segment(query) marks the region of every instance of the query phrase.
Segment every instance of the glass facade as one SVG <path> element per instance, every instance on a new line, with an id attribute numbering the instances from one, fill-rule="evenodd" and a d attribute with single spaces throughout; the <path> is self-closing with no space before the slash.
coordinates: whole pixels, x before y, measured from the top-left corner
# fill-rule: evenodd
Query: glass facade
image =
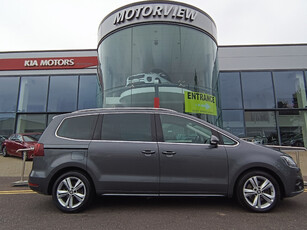
<path id="1" fill-rule="evenodd" d="M 307 147 L 307 112 L 306 93 L 307 89 L 306 84 L 306 72 L 302 71 L 278 71 L 258 72 L 255 71 L 251 72 L 220 72 L 219 78 L 222 112 L 223 128 L 236 135 L 261 144 L 296 146 L 303 146 Z"/>
<path id="2" fill-rule="evenodd" d="M 15 78 L 9 77 L 2 77 L 0 80 L 0 112 L 15 112 L 16 110 L 18 94 L 19 84 L 19 77 L 13 77 Z"/>
<path id="3" fill-rule="evenodd" d="M 273 86 L 272 80 L 270 72 L 242 72 L 241 75 L 242 87 L 244 102 L 244 109 L 271 109 L 275 107 L 274 95 L 272 90 Z"/>
<path id="4" fill-rule="evenodd" d="M 22 77 L 21 80 L 19 98 L 18 108 L 18 112 L 45 112 L 46 110 L 46 104 L 48 89 L 48 77 L 46 76 L 42 76 L 38 77 Z"/>
<path id="5" fill-rule="evenodd" d="M 50 85 L 48 101 L 48 107 L 47 111 L 50 112 L 64 112 L 75 111 L 77 108 L 77 98 L 78 80 L 78 76 L 51 76 L 50 79 Z"/>
<path id="6" fill-rule="evenodd" d="M 68 75 L 36 76 L 8 76 L 0 77 L 0 135 L 8 136 L 15 132 L 19 133 L 38 132 L 42 132 L 50 122 L 53 116 L 66 112 L 71 112 L 80 109 L 84 109 L 101 107 L 101 91 L 98 83 L 96 74 L 89 74 L 87 75 Z"/>
<path id="7" fill-rule="evenodd" d="M 103 107 L 133 107 L 137 106 L 148 107 L 154 107 L 154 98 L 159 98 L 160 107 L 173 109 L 181 112 L 185 112 L 185 92 L 193 92 L 209 94 L 218 97 L 217 90 L 217 79 L 218 75 L 217 64 L 217 46 L 213 39 L 203 32 L 181 25 L 154 24 L 150 25 L 139 25 L 132 27 L 123 29 L 105 38 L 100 44 L 98 49 L 103 86 Z M 204 113 L 194 114 L 194 115 L 215 124 L 218 116 L 210 115 Z"/>

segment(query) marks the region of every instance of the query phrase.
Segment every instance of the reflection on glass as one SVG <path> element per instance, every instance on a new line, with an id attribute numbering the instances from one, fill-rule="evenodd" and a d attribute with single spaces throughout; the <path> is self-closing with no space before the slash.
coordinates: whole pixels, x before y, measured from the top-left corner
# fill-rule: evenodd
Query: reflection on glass
<path id="1" fill-rule="evenodd" d="M 84 76 L 80 76 L 79 94 L 78 105 L 78 109 L 83 109 L 96 108 L 98 107 L 98 103 L 97 100 L 99 95 L 100 97 L 100 89 L 97 82 L 97 76 L 95 75 L 82 75 Z"/>
<path id="2" fill-rule="evenodd" d="M 269 72 L 242 72 L 241 74 L 244 105 L 244 109 L 264 109 L 275 108 L 274 95 L 272 82 L 271 73 Z"/>
<path id="3" fill-rule="evenodd" d="M 18 112 L 45 112 L 46 110 L 47 95 L 48 89 L 48 76 L 44 77 L 40 76 L 41 77 L 21 77 L 20 94 L 19 99 Z"/>
<path id="4" fill-rule="evenodd" d="M 223 110 L 222 113 L 223 125 L 223 129 L 239 137 L 245 137 L 244 126 L 244 121 L 243 110 Z"/>
<path id="5" fill-rule="evenodd" d="M 306 97 L 306 92 L 303 75 L 303 72 L 299 71 L 282 71 L 278 72 L 273 72 L 274 82 L 277 101 L 278 108 L 304 108 L 307 106 Z"/>
<path id="6" fill-rule="evenodd" d="M 12 134 L 14 133 L 15 117 L 15 113 L 4 113 L 0 114 L 0 135 L 4 135 L 4 136 L 8 137 Z"/>
<path id="7" fill-rule="evenodd" d="M 241 88 L 240 77 L 239 72 L 225 72 L 219 74 L 219 78 L 220 88 L 219 87 L 221 98 L 220 97 L 221 103 L 222 110 L 223 109 L 238 109 L 242 108 L 242 101 Z"/>
<path id="8" fill-rule="evenodd" d="M 281 138 L 281 145 L 290 146 L 306 147 L 307 141 L 307 113 L 303 111 L 299 111 L 297 115 L 284 115 L 281 113 L 278 114 L 278 120 Z"/>
<path id="9" fill-rule="evenodd" d="M 0 80 L 0 112 L 15 112 L 16 110 L 17 99 L 18 93 L 19 81 L 19 77 L 1 77 Z"/>
<path id="10" fill-rule="evenodd" d="M 77 108 L 77 100 L 78 80 L 78 76 L 51 76 L 50 79 L 50 86 L 48 102 L 48 112 L 66 112 L 75 111 Z"/>
<path id="11" fill-rule="evenodd" d="M 30 133 L 37 132 L 42 133 L 46 127 L 46 115 L 34 114 L 26 114 L 22 115 L 19 115 L 17 121 L 17 128 L 16 132 L 19 133 Z"/>
<path id="12" fill-rule="evenodd" d="M 191 91 L 209 94 L 217 97 L 217 46 L 211 38 L 202 32 L 184 26 L 154 24 L 156 25 L 137 26 L 119 31 L 103 40 L 98 49 L 100 63 L 100 69 L 103 79 L 104 107 L 116 107 L 139 106 L 154 107 L 154 98 L 158 97 L 160 100 L 160 107 L 170 108 L 184 113 L 184 92 L 188 90 Z M 198 117 L 205 118 L 213 123 L 216 117 L 202 114 L 197 114 Z"/>
<path id="13" fill-rule="evenodd" d="M 210 143 L 210 139 L 212 135 L 211 129 L 198 123 L 188 119 L 180 117 L 167 115 L 160 115 L 164 142 L 175 143 L 189 143 L 208 144 Z"/>
<path id="14" fill-rule="evenodd" d="M 255 143 L 262 144 L 278 145 L 278 136 L 276 126 L 275 112 L 245 112 L 246 134 L 246 139 Z"/>

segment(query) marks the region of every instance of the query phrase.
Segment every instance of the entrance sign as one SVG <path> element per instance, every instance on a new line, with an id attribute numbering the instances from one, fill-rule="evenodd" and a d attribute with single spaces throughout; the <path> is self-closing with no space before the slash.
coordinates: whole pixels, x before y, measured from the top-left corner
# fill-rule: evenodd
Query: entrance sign
<path id="1" fill-rule="evenodd" d="M 197 92 L 185 91 L 184 97 L 185 101 L 185 112 L 188 113 L 199 113 L 217 116 L 217 114 L 216 97 L 213 96 L 208 94 Z"/>

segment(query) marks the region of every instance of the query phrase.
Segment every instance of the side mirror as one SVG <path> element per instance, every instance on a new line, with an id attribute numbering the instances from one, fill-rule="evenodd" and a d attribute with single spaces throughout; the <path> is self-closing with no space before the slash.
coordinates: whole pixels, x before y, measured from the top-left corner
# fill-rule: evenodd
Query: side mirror
<path id="1" fill-rule="evenodd" d="M 213 147 L 217 147 L 219 142 L 219 138 L 214 135 L 212 135 L 210 139 L 210 145 L 215 146 Z"/>

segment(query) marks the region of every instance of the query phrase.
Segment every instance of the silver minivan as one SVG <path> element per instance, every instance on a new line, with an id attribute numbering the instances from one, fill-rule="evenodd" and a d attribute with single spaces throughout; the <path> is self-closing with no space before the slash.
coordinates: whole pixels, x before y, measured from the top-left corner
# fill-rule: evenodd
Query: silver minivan
<path id="1" fill-rule="evenodd" d="M 258 145 L 246 142 L 221 129 L 195 117 L 166 109 L 142 108 L 117 108 L 113 109 L 96 109 L 79 111 L 54 117 L 52 121 L 44 132 L 35 148 L 34 153 L 33 167 L 29 178 L 29 186 L 35 191 L 45 194 L 52 195 L 54 203 L 63 212 L 79 212 L 88 206 L 95 195 L 112 196 L 132 195 L 141 196 L 211 196 L 236 197 L 241 205 L 254 212 L 266 212 L 272 210 L 282 198 L 294 196 L 303 192 L 304 188 L 301 172 L 297 165 L 289 155 Z"/>

